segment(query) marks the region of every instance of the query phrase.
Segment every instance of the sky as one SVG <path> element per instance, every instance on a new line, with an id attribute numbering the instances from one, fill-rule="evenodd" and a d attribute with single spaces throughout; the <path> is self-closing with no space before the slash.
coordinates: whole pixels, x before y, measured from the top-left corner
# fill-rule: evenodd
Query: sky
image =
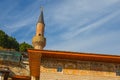
<path id="1" fill-rule="evenodd" d="M 15 37 L 20 43 L 25 41 L 26 42 L 30 44 L 32 44 L 32 38 L 35 34 L 36 25 L 38 18 L 40 14 L 40 7 L 43 6 L 44 8 L 45 31 L 45 36 L 47 40 L 47 43 L 45 49 L 50 50 L 72 51 L 75 52 L 85 52 L 94 53 L 105 54 L 120 55 L 120 0 L 0 0 L 0 28 L 4 31 L 9 35 Z"/>

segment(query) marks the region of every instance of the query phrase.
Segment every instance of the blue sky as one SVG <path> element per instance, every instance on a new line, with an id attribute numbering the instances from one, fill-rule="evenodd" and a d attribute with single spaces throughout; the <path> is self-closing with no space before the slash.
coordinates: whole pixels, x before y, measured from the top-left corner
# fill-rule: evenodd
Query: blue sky
<path id="1" fill-rule="evenodd" d="M 40 14 L 40 6 L 44 6 L 45 29 L 45 36 L 47 39 L 47 44 L 45 48 L 45 49 L 52 50 L 63 50 L 67 51 L 88 52 L 92 53 L 111 54 L 115 54 L 120 55 L 120 0 L 0 0 L 0 28 L 10 35 L 16 38 L 19 42 L 23 42 L 23 41 L 27 42 L 31 44 L 31 40 L 32 38 L 35 34 L 36 23 Z"/>

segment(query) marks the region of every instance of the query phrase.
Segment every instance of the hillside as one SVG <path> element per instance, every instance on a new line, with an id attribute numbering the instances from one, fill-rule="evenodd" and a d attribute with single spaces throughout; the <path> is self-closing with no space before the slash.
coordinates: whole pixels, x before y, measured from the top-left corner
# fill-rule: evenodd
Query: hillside
<path id="1" fill-rule="evenodd" d="M 29 44 L 25 42 L 21 43 L 20 43 L 16 40 L 17 39 L 13 37 L 8 35 L 9 34 L 7 34 L 2 30 L 0 30 L 0 50 L 13 50 L 25 52 L 27 51 L 27 48 L 34 48 Z"/>

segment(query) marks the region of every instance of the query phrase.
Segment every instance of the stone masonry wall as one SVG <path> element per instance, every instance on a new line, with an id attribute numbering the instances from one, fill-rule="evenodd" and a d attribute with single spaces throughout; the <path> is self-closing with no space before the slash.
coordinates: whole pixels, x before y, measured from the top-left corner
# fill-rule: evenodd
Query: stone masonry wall
<path id="1" fill-rule="evenodd" d="M 39 80 L 120 80 L 120 78 L 118 77 L 112 77 L 108 76 L 110 77 L 100 76 L 93 76 L 83 75 L 85 76 L 81 75 L 67 75 L 63 74 L 65 75 L 62 74 L 50 73 L 42 73 L 41 75 L 41 79 Z"/>
<path id="2" fill-rule="evenodd" d="M 54 59 L 48 58 L 50 59 L 42 59 L 41 64 L 41 80 L 120 80 L 120 64 L 110 63 L 99 62 L 87 61 L 72 60 L 58 59 Z M 62 72 L 57 72 L 57 69 L 60 65 L 62 68 Z"/>
<path id="3" fill-rule="evenodd" d="M 0 67 L 8 67 L 10 71 L 10 76 L 17 75 L 25 76 L 29 76 L 30 75 L 29 70 L 29 66 L 28 65 L 24 65 L 17 63 L 10 62 L 6 61 L 0 61 Z"/>

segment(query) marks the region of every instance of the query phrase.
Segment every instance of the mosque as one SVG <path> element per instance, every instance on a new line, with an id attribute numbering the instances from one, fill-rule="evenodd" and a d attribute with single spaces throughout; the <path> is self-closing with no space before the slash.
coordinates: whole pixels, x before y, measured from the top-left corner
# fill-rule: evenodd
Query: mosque
<path id="1" fill-rule="evenodd" d="M 43 10 L 41 10 L 41 14 L 37 23 L 36 30 L 36 35 L 33 37 L 32 42 L 34 49 L 28 49 L 29 60 L 30 72 L 31 80 L 120 80 L 120 56 L 114 55 L 97 54 L 91 53 L 73 52 L 63 51 L 47 50 L 43 50 L 46 44 L 46 39 L 44 36 L 44 29 L 45 25 L 44 21 Z"/>
<path id="2" fill-rule="evenodd" d="M 44 22 L 43 10 L 41 10 L 41 13 L 38 20 L 36 27 L 36 33 L 32 40 L 32 42 L 34 49 L 28 49 L 28 53 L 29 71 L 30 72 L 29 76 L 25 76 L 17 75 L 12 78 L 12 80 L 120 80 L 120 56 L 116 55 L 96 54 L 94 53 L 73 52 L 65 51 L 47 50 L 42 49 L 45 47 L 46 43 L 46 39 L 44 36 L 45 23 Z"/>

